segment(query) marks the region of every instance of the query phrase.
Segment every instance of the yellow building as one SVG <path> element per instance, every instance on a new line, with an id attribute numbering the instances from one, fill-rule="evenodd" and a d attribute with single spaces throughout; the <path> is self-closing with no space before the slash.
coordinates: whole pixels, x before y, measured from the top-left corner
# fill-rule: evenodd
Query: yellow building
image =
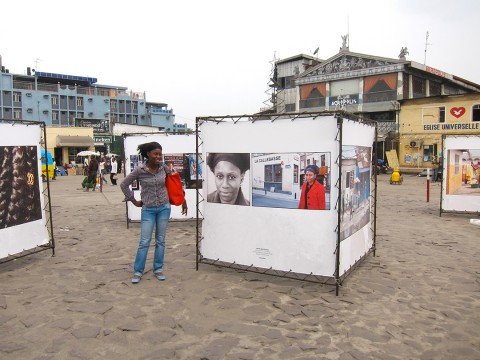
<path id="1" fill-rule="evenodd" d="M 471 135 L 480 135 L 480 93 L 471 93 L 473 94 L 452 95 L 402 100 L 399 115 L 399 145 L 398 150 L 400 169 L 408 170 L 432 168 L 437 166 L 439 158 L 443 156 L 442 151 L 442 135 L 466 134 Z"/>
<path id="2" fill-rule="evenodd" d="M 73 160 L 78 162 L 77 153 L 84 150 L 88 150 L 95 151 L 94 145 L 93 128 L 81 127 L 56 127 L 48 126 L 46 129 L 46 134 L 47 148 L 51 153 L 58 165 L 71 164 Z"/>

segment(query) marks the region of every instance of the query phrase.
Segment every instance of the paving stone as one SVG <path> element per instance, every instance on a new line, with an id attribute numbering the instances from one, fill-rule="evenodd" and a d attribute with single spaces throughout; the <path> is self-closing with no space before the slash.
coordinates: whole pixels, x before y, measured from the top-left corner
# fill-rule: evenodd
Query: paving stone
<path id="1" fill-rule="evenodd" d="M 138 357 L 138 360 L 142 360 L 169 359 L 175 359 L 175 349 L 171 349 L 162 347 L 162 349 L 161 350 L 157 350 L 145 355 Z"/>
<path id="2" fill-rule="evenodd" d="M 8 315 L 4 314 L 1 314 L 0 317 L 0 326 L 3 325 L 9 321 L 17 317 L 17 315 L 13 314 Z"/>
<path id="3" fill-rule="evenodd" d="M 19 321 L 26 327 L 27 328 L 28 328 L 36 324 L 43 323 L 47 322 L 47 318 L 45 316 L 37 315 L 31 315 Z"/>
<path id="4" fill-rule="evenodd" d="M 254 293 L 253 292 L 249 290 L 237 289 L 232 289 L 231 292 L 232 296 L 237 298 L 244 299 L 251 299 L 254 297 Z"/>
<path id="5" fill-rule="evenodd" d="M 271 312 L 271 309 L 264 305 L 251 305 L 253 306 L 248 306 L 243 309 L 244 312 L 249 315 L 254 317 L 261 318 L 268 316 Z"/>
<path id="6" fill-rule="evenodd" d="M 157 326 L 167 327 L 173 329 L 177 328 L 177 324 L 175 320 L 172 316 L 165 315 L 161 317 L 160 317 L 156 323 L 159 325 Z"/>
<path id="7" fill-rule="evenodd" d="M 55 358 L 55 356 L 51 354 L 43 354 L 39 356 L 38 356 L 32 359 L 35 360 L 54 360 Z"/>
<path id="8" fill-rule="evenodd" d="M 161 329 L 156 329 L 153 331 L 147 332 L 142 335 L 142 339 L 149 343 L 155 344 L 159 344 L 168 343 L 168 341 L 172 339 L 173 337 L 177 335 L 176 331 L 173 330 L 168 328 L 163 328 Z"/>
<path id="9" fill-rule="evenodd" d="M 76 337 L 77 339 L 86 338 L 95 338 L 99 335 L 101 330 L 99 327 L 89 326 L 82 326 L 72 331 L 72 335 Z"/>
<path id="10" fill-rule="evenodd" d="M 63 318 L 50 323 L 50 327 L 56 328 L 55 327 L 65 330 L 69 329 L 73 325 L 73 321 L 69 318 Z"/>
<path id="11" fill-rule="evenodd" d="M 202 356 L 199 357 L 213 360 L 216 359 L 224 359 L 226 354 L 230 351 L 237 345 L 239 340 L 236 338 L 229 337 L 225 337 L 225 338 L 213 340 L 205 345 Z"/>
<path id="12" fill-rule="evenodd" d="M 122 330 L 123 331 L 139 331 L 145 328 L 143 321 L 130 320 L 125 322 L 120 325 L 118 325 L 118 329 Z"/>
<path id="13" fill-rule="evenodd" d="M 305 334 L 298 332 L 287 332 L 285 335 L 285 337 L 293 339 L 303 339 L 305 336 Z"/>
<path id="14" fill-rule="evenodd" d="M 371 341 L 375 343 L 384 343 L 388 341 L 392 337 L 387 334 L 379 334 L 372 331 L 366 328 L 356 327 L 358 326 L 352 326 L 348 331 L 350 337 L 358 337 Z"/>
<path id="15" fill-rule="evenodd" d="M 277 329 L 270 329 L 265 332 L 264 336 L 269 339 L 281 339 L 283 336 L 281 331 Z"/>
<path id="16" fill-rule="evenodd" d="M 3 352 L 9 354 L 28 348 L 28 344 L 24 343 L 14 342 L 0 342 L 0 352 Z"/>
<path id="17" fill-rule="evenodd" d="M 113 305 L 106 303 L 83 303 L 81 304 L 75 304 L 68 306 L 68 310 L 75 312 L 91 313 L 100 314 L 104 314 L 113 308 Z"/>
<path id="18" fill-rule="evenodd" d="M 205 335 L 205 330 L 204 328 L 192 323 L 184 322 L 186 323 L 180 322 L 179 321 L 178 325 L 184 332 L 186 334 L 192 336 L 199 337 Z"/>
<path id="19" fill-rule="evenodd" d="M 265 327 L 256 325 L 241 324 L 235 323 L 231 323 L 227 324 L 223 324 L 219 325 L 215 328 L 215 331 L 222 333 L 226 332 L 240 335 L 255 336 L 260 336 L 264 335 L 267 330 Z"/>
<path id="20" fill-rule="evenodd" d="M 62 347 L 68 340 L 66 336 L 63 336 L 63 337 L 55 339 L 53 339 L 49 346 L 45 350 L 49 353 L 58 353 L 62 348 Z"/>
<path id="21" fill-rule="evenodd" d="M 92 355 L 87 352 L 83 350 L 78 349 L 74 349 L 70 351 L 69 354 L 72 358 L 83 360 L 90 360 L 92 359 Z"/>
<path id="22" fill-rule="evenodd" d="M 291 320 L 291 318 L 287 315 L 283 313 L 281 314 L 279 314 L 275 316 L 275 320 L 277 320 L 285 323 L 289 323 Z"/>
<path id="23" fill-rule="evenodd" d="M 254 360 L 256 355 L 256 353 L 252 351 L 253 352 L 242 351 L 244 352 L 237 352 L 229 354 L 226 355 L 225 360 Z"/>

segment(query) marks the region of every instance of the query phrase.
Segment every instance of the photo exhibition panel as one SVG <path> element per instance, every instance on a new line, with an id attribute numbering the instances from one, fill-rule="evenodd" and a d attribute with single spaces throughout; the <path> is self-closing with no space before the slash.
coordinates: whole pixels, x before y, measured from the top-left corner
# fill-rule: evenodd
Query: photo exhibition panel
<path id="1" fill-rule="evenodd" d="M 48 243 L 49 235 L 46 227 L 45 200 L 43 196 L 43 186 L 40 161 L 41 157 L 41 139 L 42 129 L 40 125 L 6 124 L 1 123 L 0 128 L 0 259 Z"/>
<path id="2" fill-rule="evenodd" d="M 335 208 L 338 192 L 335 182 L 339 173 L 335 160 L 339 154 L 339 147 L 337 119 L 331 115 L 317 118 L 279 119 L 274 121 L 202 122 L 199 127 L 202 144 L 202 157 L 205 161 L 202 195 L 205 199 L 200 250 L 202 256 L 209 259 L 249 266 L 323 276 L 332 276 L 335 269 L 335 249 L 337 238 L 337 213 Z"/>

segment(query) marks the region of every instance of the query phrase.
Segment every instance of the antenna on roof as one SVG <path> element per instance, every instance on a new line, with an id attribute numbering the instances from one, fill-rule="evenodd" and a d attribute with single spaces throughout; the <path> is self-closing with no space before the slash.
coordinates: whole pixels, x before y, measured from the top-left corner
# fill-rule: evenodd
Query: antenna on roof
<path id="1" fill-rule="evenodd" d="M 425 49 L 424 64 L 425 66 L 426 64 L 427 49 L 428 45 L 433 45 L 429 43 L 428 44 L 429 32 L 428 30 L 426 33 Z"/>
<path id="2" fill-rule="evenodd" d="M 347 12 L 347 30 L 348 42 L 347 46 L 349 49 L 349 41 L 350 43 L 349 38 L 349 15 Z"/>
<path id="3" fill-rule="evenodd" d="M 34 62 L 35 62 L 35 69 L 38 69 L 38 63 L 44 61 L 42 59 L 36 58 Z"/>

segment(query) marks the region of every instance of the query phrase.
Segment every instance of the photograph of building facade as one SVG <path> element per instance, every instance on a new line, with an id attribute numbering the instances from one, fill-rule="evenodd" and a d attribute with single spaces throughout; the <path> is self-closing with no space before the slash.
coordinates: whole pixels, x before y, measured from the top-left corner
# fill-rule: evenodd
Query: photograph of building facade
<path id="1" fill-rule="evenodd" d="M 58 163 L 70 163 L 80 151 L 89 150 L 106 153 L 111 150 L 114 138 L 113 129 L 115 124 L 133 125 L 140 133 L 143 127 L 152 127 L 159 131 L 186 131 L 186 125 L 175 124 L 175 116 L 166 103 L 147 101 L 145 92 L 132 92 L 126 87 L 97 84 L 97 78 L 42 72 L 27 68 L 26 74 L 13 74 L 3 66 L 0 58 L 0 119 L 43 121 L 47 127 L 47 141 L 48 149 L 55 157 Z M 50 127 L 64 129 L 50 132 Z"/>
<path id="2" fill-rule="evenodd" d="M 480 149 L 472 149 L 465 148 L 461 149 L 449 149 L 444 156 L 447 158 L 446 179 L 446 195 L 453 195 L 480 196 Z"/>
<path id="3" fill-rule="evenodd" d="M 421 100 L 426 108 L 429 102 L 437 103 L 440 96 L 453 96 L 468 94 L 473 102 L 475 98 L 480 100 L 480 85 L 426 65 L 405 59 L 409 50 L 402 48 L 397 59 L 351 52 L 345 40 L 338 53 L 328 59 L 324 60 L 303 54 L 277 61 L 271 84 L 275 91 L 274 101 L 272 111 L 277 113 L 292 112 L 308 112 L 341 110 L 362 115 L 378 122 L 377 150 L 378 158 L 386 159 L 385 152 L 394 149 L 398 152 L 403 148 L 399 119 L 408 101 L 415 99 Z M 455 115 L 448 113 L 447 121 L 459 120 Z M 417 126 L 422 125 L 422 117 L 419 117 Z M 476 131 L 480 135 L 480 129 L 470 129 Z M 429 165 L 428 161 L 419 167 Z M 474 110 L 470 107 L 469 114 Z M 421 148 L 422 156 L 425 149 Z M 441 131 L 437 133 L 441 136 Z"/>

